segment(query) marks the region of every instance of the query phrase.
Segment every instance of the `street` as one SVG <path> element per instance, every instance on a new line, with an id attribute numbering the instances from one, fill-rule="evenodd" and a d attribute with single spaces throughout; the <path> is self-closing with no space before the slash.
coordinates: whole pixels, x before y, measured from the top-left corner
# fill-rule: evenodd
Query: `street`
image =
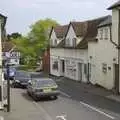
<path id="1" fill-rule="evenodd" d="M 4 118 L 6 120 L 21 120 L 19 119 L 26 120 L 57 120 L 56 118 L 60 117 L 65 115 L 66 116 L 63 120 L 100 120 L 109 120 L 114 119 L 118 120 L 115 117 L 106 113 L 94 110 L 84 105 L 79 102 L 73 100 L 69 98 L 64 96 L 65 95 L 61 95 L 57 100 L 43 99 L 39 102 L 35 102 L 32 98 L 27 95 L 26 90 L 22 89 L 12 89 L 11 91 L 12 96 L 11 100 L 12 104 L 11 105 L 12 109 L 11 113 L 5 115 Z"/>
<path id="2" fill-rule="evenodd" d="M 68 88 L 67 83 L 65 83 L 61 80 L 58 80 L 57 82 L 59 86 L 61 95 L 55 100 L 48 98 L 41 99 L 40 101 L 36 102 L 27 94 L 26 89 L 12 88 L 11 89 L 11 111 L 10 113 L 6 113 L 3 115 L 5 120 L 50 120 L 114 120 L 118 120 L 120 119 L 120 115 L 119 113 L 120 107 L 119 109 L 120 104 L 113 101 L 107 100 L 101 97 L 89 94 L 90 93 L 84 93 L 79 91 L 79 92 L 80 93 L 76 92 L 74 87 L 74 90 L 70 84 Z M 69 88 L 71 87 L 72 89 Z M 112 106 L 112 111 L 111 109 Z"/>

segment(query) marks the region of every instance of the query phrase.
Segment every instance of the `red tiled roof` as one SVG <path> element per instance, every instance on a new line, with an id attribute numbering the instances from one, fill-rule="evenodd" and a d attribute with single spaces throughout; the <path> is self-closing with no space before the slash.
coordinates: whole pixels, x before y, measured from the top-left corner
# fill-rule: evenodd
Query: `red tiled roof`
<path id="1" fill-rule="evenodd" d="M 56 26 L 54 29 L 54 30 L 56 34 L 57 38 L 63 38 L 65 35 L 67 31 L 68 27 L 68 25 L 64 25 L 62 26 Z"/>
<path id="2" fill-rule="evenodd" d="M 87 31 L 87 22 L 71 22 L 71 26 L 72 25 L 75 32 L 76 36 L 84 36 Z"/>
<path id="3" fill-rule="evenodd" d="M 2 52 L 9 52 L 14 46 L 15 45 L 11 42 L 2 42 Z"/>

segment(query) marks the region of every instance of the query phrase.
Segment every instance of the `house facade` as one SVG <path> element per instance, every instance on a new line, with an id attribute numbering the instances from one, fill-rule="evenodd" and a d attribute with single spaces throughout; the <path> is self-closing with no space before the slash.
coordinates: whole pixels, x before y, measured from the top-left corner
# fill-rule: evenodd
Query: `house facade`
<path id="1" fill-rule="evenodd" d="M 91 73 L 90 82 L 93 84 L 97 84 L 104 87 L 108 89 L 116 89 L 116 80 L 118 80 L 118 74 L 116 74 L 116 70 L 118 66 L 118 51 L 116 47 L 112 42 L 112 17 L 110 16 L 108 16 L 108 18 L 99 24 L 97 29 L 98 31 L 96 38 L 98 40 L 94 41 L 89 41 L 88 44 L 88 54 L 89 62 L 91 66 Z"/>
<path id="2" fill-rule="evenodd" d="M 50 73 L 53 75 L 58 76 L 62 76 L 78 81 L 84 82 L 88 82 L 93 84 L 97 84 L 108 89 L 114 89 L 117 87 L 118 75 L 116 71 L 118 67 L 118 51 L 114 45 L 112 41 L 113 38 L 112 33 L 112 17 L 110 16 L 107 16 L 103 17 L 83 22 L 70 22 L 70 23 L 65 30 L 61 30 L 60 31 L 62 26 L 55 28 L 52 29 L 50 37 L 51 48 L 50 49 Z M 59 34 L 63 35 L 58 37 L 58 33 Z M 60 33 L 61 31 L 65 33 Z"/>
<path id="3" fill-rule="evenodd" d="M 119 88 L 119 93 L 120 91 L 120 0 L 119 1 L 115 3 L 107 9 L 110 10 L 112 10 L 112 38 L 114 46 L 116 46 L 116 47 L 118 50 L 118 61 L 119 67 L 118 69 L 119 73 L 119 77 L 118 75 L 119 78 L 116 84 L 117 84 Z"/>
<path id="4" fill-rule="evenodd" d="M 9 56 L 9 64 L 15 65 L 19 65 L 20 63 L 20 53 L 12 42 L 8 42 L 6 41 L 2 43 L 2 53 L 3 63 L 5 66 L 7 59 L 8 54 Z"/>
<path id="5" fill-rule="evenodd" d="M 4 41 L 5 37 L 5 28 L 7 17 L 6 17 L 1 14 L 0 15 L 0 109 L 3 109 L 4 103 L 5 102 L 3 102 L 6 96 L 5 97 L 4 90 L 4 86 L 3 82 L 4 82 L 2 71 L 2 42 Z"/>

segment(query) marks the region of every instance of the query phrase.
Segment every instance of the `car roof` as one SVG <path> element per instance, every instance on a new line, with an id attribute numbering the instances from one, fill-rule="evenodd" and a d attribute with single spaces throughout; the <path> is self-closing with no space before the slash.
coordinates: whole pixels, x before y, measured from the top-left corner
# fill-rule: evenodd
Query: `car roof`
<path id="1" fill-rule="evenodd" d="M 54 83 L 54 80 L 50 78 L 32 78 L 32 80 L 41 81 L 47 81 L 45 80 L 49 81 L 53 81 Z"/>

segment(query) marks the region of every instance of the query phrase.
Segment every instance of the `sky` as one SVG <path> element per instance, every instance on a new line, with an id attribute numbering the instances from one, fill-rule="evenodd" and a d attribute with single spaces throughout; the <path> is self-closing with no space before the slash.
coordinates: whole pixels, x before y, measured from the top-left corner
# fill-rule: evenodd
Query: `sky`
<path id="1" fill-rule="evenodd" d="M 38 20 L 40 19 L 51 18 L 55 20 L 60 24 L 69 24 L 70 21 L 83 21 L 88 19 L 92 19 L 110 14 L 111 14 L 111 11 L 109 11 L 106 9 L 118 0 L 0 0 L 0 13 L 8 17 L 6 26 L 7 32 L 8 33 L 18 32 L 25 35 L 29 32 L 30 28 L 28 28 Z"/>

